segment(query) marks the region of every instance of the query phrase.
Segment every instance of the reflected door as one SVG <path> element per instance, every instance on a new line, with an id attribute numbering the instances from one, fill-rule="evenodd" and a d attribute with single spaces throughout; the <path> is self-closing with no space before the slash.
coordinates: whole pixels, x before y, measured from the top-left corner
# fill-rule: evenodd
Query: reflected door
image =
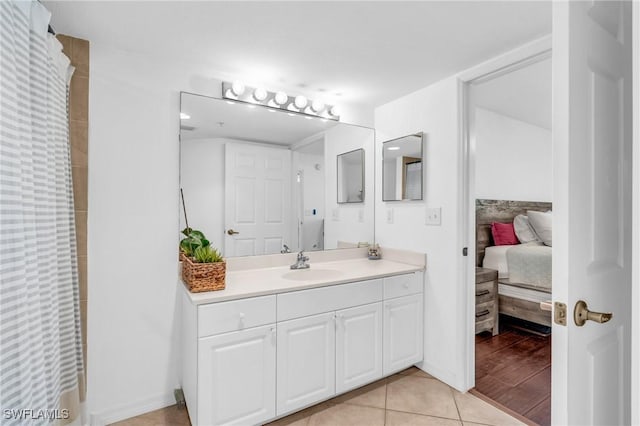
<path id="1" fill-rule="evenodd" d="M 237 143 L 226 143 L 225 151 L 225 256 L 237 256 L 258 255 L 279 253 L 283 245 L 290 243 L 288 222 L 289 224 L 291 191 L 290 187 L 291 169 L 291 151 L 284 149 Z"/>

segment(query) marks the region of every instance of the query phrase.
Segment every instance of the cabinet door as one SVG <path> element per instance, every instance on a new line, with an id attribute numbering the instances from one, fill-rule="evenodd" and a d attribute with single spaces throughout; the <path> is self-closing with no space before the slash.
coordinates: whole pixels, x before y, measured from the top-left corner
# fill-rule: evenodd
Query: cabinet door
<path id="1" fill-rule="evenodd" d="M 312 316 L 278 323 L 277 342 L 278 347 L 277 364 L 277 414 L 281 415 L 335 395 L 335 327 L 334 312 Z"/>
<path id="2" fill-rule="evenodd" d="M 198 389 L 198 423 L 204 425 L 226 425 L 237 424 L 241 425 L 258 424 L 275 417 L 276 365 L 276 325 L 266 326 L 199 339 L 198 359 L 199 372 Z"/>
<path id="3" fill-rule="evenodd" d="M 341 393 L 382 377 L 382 303 L 375 303 L 336 312 L 336 392 Z"/>
<path id="4" fill-rule="evenodd" d="M 383 350 L 384 356 L 384 376 L 415 364 L 423 359 L 423 294 L 412 295 L 384 301 L 384 326 L 383 330 L 384 340 Z"/>

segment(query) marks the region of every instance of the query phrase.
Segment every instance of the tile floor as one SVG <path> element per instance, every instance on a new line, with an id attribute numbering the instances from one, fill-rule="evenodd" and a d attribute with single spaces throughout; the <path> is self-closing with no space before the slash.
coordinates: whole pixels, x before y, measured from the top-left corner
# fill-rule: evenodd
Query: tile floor
<path id="1" fill-rule="evenodd" d="M 463 394 L 453 389 L 416 368 L 412 367 L 398 374 L 314 406 L 269 424 L 269 426 L 374 426 L 378 425 L 397 426 L 403 425 L 420 426 L 465 426 L 484 425 L 499 426 L 524 424 L 469 393 Z M 172 406 L 113 424 L 115 426 L 190 426 L 186 409 Z"/>

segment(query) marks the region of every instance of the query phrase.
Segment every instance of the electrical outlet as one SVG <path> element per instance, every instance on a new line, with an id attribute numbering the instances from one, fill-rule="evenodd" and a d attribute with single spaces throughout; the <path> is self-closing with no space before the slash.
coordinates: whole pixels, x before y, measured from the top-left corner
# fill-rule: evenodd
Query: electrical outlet
<path id="1" fill-rule="evenodd" d="M 364 209 L 359 209 L 358 212 L 358 220 L 360 223 L 364 223 L 364 219 L 365 215 L 364 213 Z"/>
<path id="2" fill-rule="evenodd" d="M 426 213 L 425 224 L 427 225 L 436 226 L 440 226 L 441 224 L 441 208 L 439 207 L 437 208 L 426 208 Z"/>
<path id="3" fill-rule="evenodd" d="M 386 212 L 386 218 L 387 224 L 393 224 L 394 222 L 394 212 L 393 208 L 388 208 Z"/>

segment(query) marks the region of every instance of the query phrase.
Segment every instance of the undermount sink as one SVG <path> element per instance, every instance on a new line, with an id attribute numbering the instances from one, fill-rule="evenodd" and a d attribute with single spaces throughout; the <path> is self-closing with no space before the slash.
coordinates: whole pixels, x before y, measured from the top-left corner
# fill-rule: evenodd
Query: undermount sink
<path id="1" fill-rule="evenodd" d="M 291 280 L 300 281 L 323 280 L 334 279 L 339 277 L 344 274 L 341 271 L 325 269 L 315 269 L 311 268 L 307 269 L 294 270 L 284 274 L 283 278 Z"/>

